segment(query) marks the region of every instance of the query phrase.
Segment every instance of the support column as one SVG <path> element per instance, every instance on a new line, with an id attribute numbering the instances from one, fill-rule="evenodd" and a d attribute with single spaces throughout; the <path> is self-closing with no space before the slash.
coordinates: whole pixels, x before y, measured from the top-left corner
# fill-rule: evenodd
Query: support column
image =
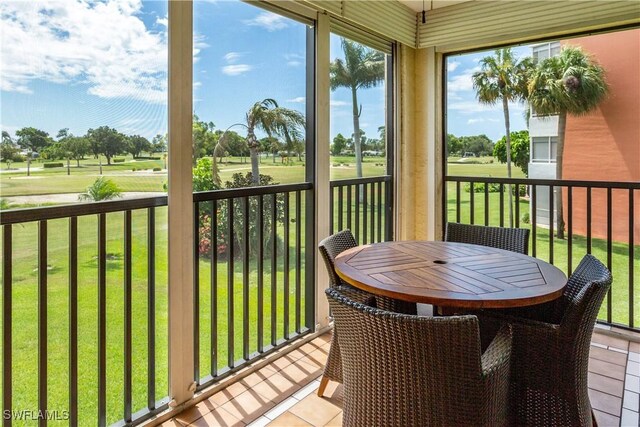
<path id="1" fill-rule="evenodd" d="M 169 64 L 168 105 L 169 109 L 168 126 L 168 233 L 169 247 L 168 252 L 169 290 L 169 386 L 170 406 L 177 406 L 191 399 L 194 391 L 193 382 L 194 365 L 193 360 L 194 345 L 193 302 L 193 276 L 194 256 L 192 176 L 192 123 L 193 31 L 193 2 L 188 0 L 171 0 L 168 5 L 169 27 Z"/>
<path id="2" fill-rule="evenodd" d="M 441 238 L 442 220 L 442 143 L 442 79 L 441 75 L 442 55 L 436 53 L 435 48 L 414 49 L 403 47 L 401 67 L 401 94 L 402 116 L 400 183 L 400 239 L 432 240 Z"/>
<path id="3" fill-rule="evenodd" d="M 316 219 L 316 243 L 330 235 L 330 216 L 334 208 L 330 204 L 330 87 L 329 80 L 330 40 L 329 19 L 326 14 L 318 14 L 316 26 L 316 147 L 315 155 L 316 165 L 315 187 Z M 329 284 L 329 278 L 322 259 L 316 246 L 315 250 L 316 262 L 316 305 L 315 309 L 316 321 L 316 328 L 321 328 L 327 326 L 329 321 L 329 312 L 327 299 L 324 293 Z"/>

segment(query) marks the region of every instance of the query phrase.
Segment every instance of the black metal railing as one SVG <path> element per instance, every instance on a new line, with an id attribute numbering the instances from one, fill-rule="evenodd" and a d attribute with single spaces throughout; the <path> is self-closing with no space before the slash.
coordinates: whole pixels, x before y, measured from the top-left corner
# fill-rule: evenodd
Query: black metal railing
<path id="1" fill-rule="evenodd" d="M 314 217 L 312 183 L 231 189 L 194 193 L 194 233 L 197 238 L 195 243 L 194 290 L 195 315 L 194 320 L 194 378 L 200 389 L 243 367 L 249 362 L 279 348 L 293 339 L 314 329 L 314 292 L 313 259 L 315 252 L 313 235 Z"/>
<path id="2" fill-rule="evenodd" d="M 166 265 L 166 254 L 157 254 L 156 212 L 166 215 L 167 196 L 142 199 L 6 211 L 0 217 L 2 229 L 2 358 L 2 395 L 3 411 L 12 411 L 12 418 L 31 417 L 46 413 L 58 419 L 68 419 L 69 425 L 108 424 L 115 423 L 138 424 L 167 406 L 166 387 L 159 392 L 157 380 L 166 386 L 166 324 L 159 332 L 156 326 L 158 297 L 166 301 L 166 277 L 162 291 L 157 290 L 157 257 Z M 37 350 L 28 345 L 35 334 L 37 338 Z M 143 367 L 144 372 L 134 371 L 134 367 Z M 4 425 L 10 425 L 11 421 L 5 418 Z M 46 426 L 46 418 L 38 423 Z"/>
<path id="3" fill-rule="evenodd" d="M 392 195 L 392 177 L 387 175 L 378 177 L 336 180 L 330 182 L 330 204 L 332 208 L 332 213 L 330 221 L 331 234 L 344 229 L 351 229 L 359 244 L 364 244 L 392 240 L 393 236 Z"/>
<path id="4" fill-rule="evenodd" d="M 443 224 L 449 221 L 486 225 L 531 228 L 530 254 L 554 264 L 569 274 L 586 253 L 594 254 L 602 260 L 612 272 L 614 280 L 605 305 L 600 314 L 600 321 L 622 327 L 637 330 L 640 323 L 640 300 L 636 298 L 634 286 L 640 273 L 640 249 L 639 243 L 640 227 L 637 217 L 640 203 L 640 182 L 616 182 L 476 177 L 458 176 L 446 176 L 447 185 L 443 199 Z M 509 186 L 514 196 L 512 210 L 513 220 L 510 224 Z M 557 221 L 558 200 L 562 200 L 563 221 Z M 559 236 L 558 224 L 562 229 Z"/>

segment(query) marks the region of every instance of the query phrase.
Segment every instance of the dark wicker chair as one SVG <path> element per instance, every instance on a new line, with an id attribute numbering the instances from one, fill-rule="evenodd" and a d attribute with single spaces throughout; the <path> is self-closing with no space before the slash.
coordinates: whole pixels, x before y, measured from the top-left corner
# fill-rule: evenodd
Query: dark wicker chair
<path id="1" fill-rule="evenodd" d="M 341 279 L 336 273 L 334 261 L 337 256 L 346 250 L 357 246 L 357 242 L 350 230 L 343 230 L 322 240 L 319 245 L 319 250 L 325 263 L 329 276 L 330 287 L 342 287 L 342 293 L 348 293 L 349 298 L 362 303 L 373 299 L 374 295 L 351 286 Z M 322 396 L 329 380 L 342 383 L 342 367 L 339 346 L 335 337 L 335 329 L 333 333 L 332 343 L 317 396 Z M 375 296 L 375 301 L 377 306 L 386 310 L 409 314 L 416 314 L 416 304 L 392 299 L 387 297 L 379 296 Z"/>
<path id="2" fill-rule="evenodd" d="M 454 242 L 475 244 L 508 250 L 523 254 L 528 254 L 528 244 L 530 231 L 528 229 L 512 228 L 494 227 L 453 223 L 447 223 L 446 227 L 444 240 L 450 242 Z"/>
<path id="3" fill-rule="evenodd" d="M 592 410 L 588 395 L 587 380 L 590 342 L 595 323 L 601 304 L 611 285 L 612 277 L 607 268 L 593 256 L 587 254 L 569 279 L 561 298 L 553 302 L 533 307 L 529 310 L 519 310 L 519 316 L 501 315 L 495 311 L 479 314 L 484 339 L 490 338 L 492 331 L 496 331 L 505 323 L 511 324 L 513 329 L 513 349 L 510 397 L 511 416 L 517 425 L 574 426 L 591 426 L 593 421 Z"/>
<path id="4" fill-rule="evenodd" d="M 353 301 L 341 293 L 339 288 L 329 288 L 326 292 L 334 318 L 342 356 L 344 384 L 343 426 L 502 426 L 508 421 L 508 393 L 511 345 L 511 328 L 507 325 L 502 328 L 485 353 L 481 355 L 478 319 L 474 316 L 424 317 L 389 312 Z"/>

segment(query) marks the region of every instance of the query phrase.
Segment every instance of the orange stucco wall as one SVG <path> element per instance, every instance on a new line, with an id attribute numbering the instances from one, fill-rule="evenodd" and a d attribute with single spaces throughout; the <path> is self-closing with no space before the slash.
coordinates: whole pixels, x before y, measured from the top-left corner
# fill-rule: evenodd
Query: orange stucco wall
<path id="1" fill-rule="evenodd" d="M 568 116 L 567 121 L 563 167 L 563 179 L 610 181 L 629 181 L 640 182 L 640 29 L 636 29 L 567 40 L 561 44 L 578 45 L 591 54 L 603 66 L 610 89 L 609 97 L 591 114 L 580 117 Z M 613 194 L 612 226 L 613 240 L 627 243 L 629 234 L 629 199 L 628 190 L 615 190 Z M 607 190 L 592 190 L 592 236 L 607 238 Z M 575 189 L 573 196 L 573 232 L 586 236 L 586 191 Z M 640 245 L 640 191 L 635 191 L 635 209 L 634 243 Z M 565 192 L 565 221 L 567 212 Z"/>

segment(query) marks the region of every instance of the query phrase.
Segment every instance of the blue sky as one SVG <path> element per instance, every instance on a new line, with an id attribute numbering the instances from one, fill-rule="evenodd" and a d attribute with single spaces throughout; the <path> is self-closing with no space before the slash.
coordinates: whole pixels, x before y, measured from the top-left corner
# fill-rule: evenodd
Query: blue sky
<path id="1" fill-rule="evenodd" d="M 474 72 L 479 71 L 479 62 L 483 57 L 492 55 L 493 51 L 479 52 L 447 56 L 447 132 L 459 136 L 466 136 L 484 134 L 494 141 L 499 139 L 505 134 L 504 125 L 504 117 L 501 103 L 494 106 L 481 105 L 477 102 L 473 88 L 471 76 Z M 527 129 L 523 114 L 525 105 L 511 103 L 510 108 L 510 119 L 511 131 Z M 530 48 L 526 46 L 512 48 L 518 59 L 530 55 Z"/>
<path id="2" fill-rule="evenodd" d="M 45 2 L 5 1 L 0 3 L 2 26 L 0 92 L 0 127 L 12 133 L 23 126 L 34 126 L 55 135 L 60 128 L 68 127 L 74 134 L 83 134 L 90 128 L 108 124 L 127 134 L 140 134 L 147 137 L 166 132 L 167 48 L 167 3 L 162 1 L 116 0 L 97 2 L 62 0 Z M 276 99 L 281 106 L 304 111 L 305 93 L 306 25 L 237 1 L 201 1 L 194 2 L 194 111 L 202 120 L 212 121 L 219 130 L 242 121 L 246 110 L 255 102 L 268 97 Z M 448 131 L 457 135 L 487 134 L 493 140 L 504 134 L 501 109 L 478 105 L 470 84 L 470 77 L 483 53 L 448 57 Z M 384 124 L 384 86 L 359 91 L 359 101 L 362 105 L 361 126 L 369 137 L 377 136 L 379 126 Z M 331 136 L 340 132 L 349 137 L 353 131 L 350 91 L 338 88 L 331 96 Z M 512 122 L 514 130 L 523 128 L 522 106 L 513 106 Z M 331 36 L 331 58 L 342 57 L 339 37 Z M 525 55 L 529 48 L 517 48 Z"/>

